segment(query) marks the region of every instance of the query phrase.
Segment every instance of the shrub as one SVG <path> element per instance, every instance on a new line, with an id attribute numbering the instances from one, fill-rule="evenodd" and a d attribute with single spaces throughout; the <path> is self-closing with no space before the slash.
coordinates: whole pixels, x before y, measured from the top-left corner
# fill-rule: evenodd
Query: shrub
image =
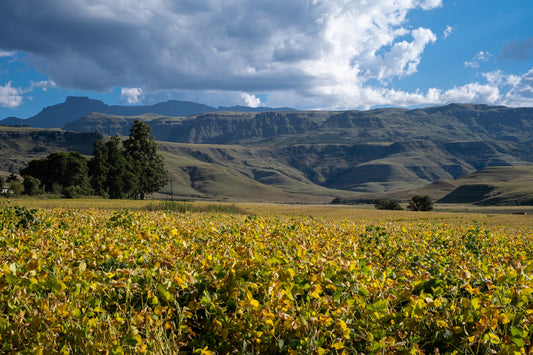
<path id="1" fill-rule="evenodd" d="M 423 195 L 414 195 L 411 199 L 408 205 L 408 209 L 414 211 L 428 211 L 433 210 L 433 202 L 430 196 L 426 195 L 422 196 Z"/>
<path id="2" fill-rule="evenodd" d="M 18 181 L 14 181 L 9 184 L 9 188 L 12 194 L 16 196 L 20 196 L 23 192 L 24 191 L 24 187 L 22 183 Z"/>
<path id="3" fill-rule="evenodd" d="M 374 204 L 376 209 L 381 210 L 403 210 L 403 209 L 396 200 L 384 199 L 379 199 L 374 202 Z"/>
<path id="4" fill-rule="evenodd" d="M 190 213 L 199 212 L 220 213 L 241 214 L 245 214 L 245 211 L 233 204 L 230 205 L 226 204 L 209 204 L 205 205 L 201 204 L 195 204 L 186 202 L 166 201 L 162 201 L 158 203 L 153 203 L 147 206 L 147 210 L 152 211 L 157 211 L 172 212 L 183 213 L 192 212 Z"/>
<path id="5" fill-rule="evenodd" d="M 40 187 L 41 183 L 41 181 L 37 178 L 30 176 L 26 176 L 23 181 L 24 191 L 25 194 L 32 196 L 34 196 L 42 193 L 42 191 Z"/>
<path id="6" fill-rule="evenodd" d="M 62 193 L 63 197 L 68 198 L 78 198 L 84 195 L 84 190 L 78 186 L 69 186 L 62 189 Z"/>

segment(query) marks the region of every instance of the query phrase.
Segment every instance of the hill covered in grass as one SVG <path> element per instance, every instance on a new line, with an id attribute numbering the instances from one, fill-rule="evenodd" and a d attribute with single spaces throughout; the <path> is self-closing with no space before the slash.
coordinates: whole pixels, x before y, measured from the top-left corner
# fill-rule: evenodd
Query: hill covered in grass
<path id="1" fill-rule="evenodd" d="M 488 167 L 476 172 L 464 175 L 454 181 L 456 188 L 438 201 L 441 203 L 470 203 L 478 205 L 533 205 L 533 166 L 514 166 L 510 167 Z"/>
<path id="2" fill-rule="evenodd" d="M 378 199 L 390 199 L 405 203 L 414 195 L 423 194 L 431 196 L 436 203 L 447 204 L 471 204 L 481 206 L 533 206 L 533 166 L 502 166 L 488 167 L 472 173 L 466 174 L 454 180 L 439 180 L 415 189 L 382 193 L 374 193 L 362 194 L 353 198 L 339 198 L 333 201 L 338 204 L 350 204 L 369 203 Z"/>
<path id="3" fill-rule="evenodd" d="M 23 127 L 10 127 L 0 126 L 0 171 L 7 173 L 19 173 L 20 169 L 25 168 L 30 160 L 42 158 L 55 151 L 77 151 L 85 155 L 91 155 L 93 150 L 93 142 L 104 138 L 103 134 L 96 132 L 86 132 L 82 133 L 66 131 L 57 129 L 44 129 Z"/>

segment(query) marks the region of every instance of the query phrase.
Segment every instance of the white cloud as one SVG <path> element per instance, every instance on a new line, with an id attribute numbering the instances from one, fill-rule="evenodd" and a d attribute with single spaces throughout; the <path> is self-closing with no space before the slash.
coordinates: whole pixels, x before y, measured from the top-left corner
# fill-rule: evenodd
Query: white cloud
<path id="1" fill-rule="evenodd" d="M 468 67 L 476 69 L 480 67 L 480 63 L 482 62 L 486 62 L 493 56 L 491 53 L 484 51 L 480 51 L 469 61 L 465 61 L 465 67 Z"/>
<path id="2" fill-rule="evenodd" d="M 505 96 L 503 103 L 510 106 L 533 106 L 533 68 L 528 71 L 528 72 L 521 76 L 509 76 L 507 79 L 507 83 L 512 85 L 512 87 Z"/>
<path id="3" fill-rule="evenodd" d="M 256 95 L 252 95 L 245 93 L 241 94 L 241 97 L 244 101 L 246 106 L 249 107 L 256 108 L 260 106 L 262 106 L 261 99 L 255 96 Z"/>
<path id="4" fill-rule="evenodd" d="M 426 1 L 422 1 L 420 5 L 422 9 L 427 10 L 442 6 L 442 0 L 424 0 Z"/>
<path id="5" fill-rule="evenodd" d="M 5 51 L 0 49 L 0 58 L 6 57 L 10 57 L 14 56 L 14 52 Z"/>
<path id="6" fill-rule="evenodd" d="M 407 17 L 411 10 L 429 10 L 442 6 L 442 0 L 352 0 L 294 0 L 290 1 L 248 0 L 202 1 L 182 0 L 177 2 L 160 0 L 148 1 L 123 0 L 114 2 L 99 0 L 79 0 L 72 2 L 50 0 L 41 12 L 32 11 L 31 0 L 18 0 L 16 6 L 0 1 L 0 33 L 8 35 L 0 37 L 0 48 L 12 48 L 29 54 L 36 69 L 46 74 L 60 87 L 85 90 L 107 91 L 114 87 L 142 87 L 143 94 L 164 91 L 231 92 L 238 95 L 243 92 L 292 93 L 316 102 L 316 95 L 326 93 L 335 107 L 347 104 L 341 96 L 335 103 L 335 97 L 347 89 L 365 93 L 369 80 L 376 79 L 386 81 L 416 73 L 425 47 L 437 39 L 429 28 L 410 29 Z M 125 98 L 134 102 L 143 96 L 126 92 Z"/>
<path id="7" fill-rule="evenodd" d="M 140 88 L 133 87 L 135 88 L 122 88 L 121 91 L 121 98 L 126 100 L 128 104 L 135 104 L 140 102 L 143 98 L 143 90 Z"/>
<path id="8" fill-rule="evenodd" d="M 443 33 L 444 38 L 447 38 L 453 33 L 454 29 L 453 27 L 448 25 Z"/>
<path id="9" fill-rule="evenodd" d="M 12 82 L 10 81 L 4 86 L 0 86 L 0 106 L 4 107 L 13 108 L 17 107 L 21 105 L 24 99 L 23 95 L 34 91 L 34 89 L 39 88 L 44 91 L 46 91 L 50 88 L 54 88 L 56 86 L 54 82 L 50 80 L 45 81 L 41 81 L 37 82 L 33 81 L 30 82 L 30 86 L 25 88 L 18 88 L 12 87 Z M 31 101 L 34 98 L 27 96 L 26 98 Z"/>
<path id="10" fill-rule="evenodd" d="M 17 88 L 11 87 L 12 83 L 7 81 L 7 84 L 3 86 L 0 86 L 0 106 L 10 108 L 14 108 L 18 106 L 22 103 L 22 97 L 20 92 L 21 90 Z"/>
<path id="11" fill-rule="evenodd" d="M 26 91 L 32 91 L 36 88 L 39 88 L 44 91 L 48 91 L 49 88 L 55 88 L 56 86 L 55 82 L 51 80 L 48 80 L 44 81 L 35 82 L 37 81 L 31 81 L 31 85 L 29 89 Z"/>
<path id="12" fill-rule="evenodd" d="M 417 67 L 421 59 L 421 55 L 427 44 L 436 41 L 436 36 L 429 29 L 419 28 L 411 32 L 413 38 L 413 42 L 403 41 L 395 43 L 390 50 L 382 56 L 375 56 L 366 60 L 364 64 L 360 63 L 359 68 L 371 77 L 381 80 L 396 77 L 400 77 L 413 74 L 417 71 Z"/>
<path id="13" fill-rule="evenodd" d="M 409 14 L 414 10 L 428 11 L 442 6 L 442 0 L 300 0 L 282 1 L 260 0 L 153 1 L 50 0 L 41 12 L 32 11 L 31 0 L 17 0 L 17 7 L 11 2 L 0 2 L 0 42 L 0 47 L 28 53 L 34 67 L 50 77 L 49 82 L 34 83 L 26 90 L 12 88 L 10 83 L 0 88 L 1 96 L 13 104 L 23 93 L 38 88 L 58 87 L 86 90 L 107 91 L 114 87 L 122 87 L 121 97 L 130 104 L 166 95 L 216 105 L 245 104 L 252 107 L 260 106 L 329 109 L 369 108 L 384 105 L 407 106 L 461 102 L 504 103 L 510 105 L 531 104 L 532 72 L 522 75 L 507 75 L 501 72 L 480 73 L 480 81 L 449 88 L 433 88 L 411 92 L 389 88 L 395 79 L 415 75 L 419 69 L 425 50 L 438 39 L 435 33 L 441 33 L 444 39 L 456 31 L 449 24 L 443 32 L 428 27 L 413 28 L 409 22 Z M 465 67 L 477 69 L 494 56 L 489 52 L 481 51 L 464 63 Z M 508 50 L 515 58 L 527 58 L 512 45 Z M 269 93 L 264 100 L 248 93 Z M 15 52 L 0 51 L 0 56 L 10 56 Z"/>

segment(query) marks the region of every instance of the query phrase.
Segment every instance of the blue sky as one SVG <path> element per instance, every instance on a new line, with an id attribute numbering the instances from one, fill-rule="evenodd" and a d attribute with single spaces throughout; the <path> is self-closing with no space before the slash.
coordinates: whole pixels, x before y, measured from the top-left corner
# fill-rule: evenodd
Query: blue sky
<path id="1" fill-rule="evenodd" d="M 150 1 L 48 0 L 45 7 L 36 7 L 33 0 L 5 0 L 0 3 L 0 119 L 10 116 L 29 118 L 44 107 L 62 102 L 70 95 L 91 97 L 109 104 L 150 104 L 171 99 L 189 100 L 216 106 L 244 105 L 312 109 L 366 109 L 378 107 L 417 107 L 462 102 L 515 106 L 533 106 L 533 0 L 496 1 L 490 0 L 267 0 L 156 0 Z"/>

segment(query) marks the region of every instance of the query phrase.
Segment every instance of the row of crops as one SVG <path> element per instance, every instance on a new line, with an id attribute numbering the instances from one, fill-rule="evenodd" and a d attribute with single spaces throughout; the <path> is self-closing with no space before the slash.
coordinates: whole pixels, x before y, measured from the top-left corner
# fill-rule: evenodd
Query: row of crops
<path id="1" fill-rule="evenodd" d="M 368 223 L 364 221 L 329 218 L 315 219 L 308 217 L 265 217 L 208 213 L 178 213 L 63 209 L 37 210 L 5 205 L 0 213 L 0 351 L 1 353 L 189 353 L 212 354 L 241 353 L 373 354 L 486 353 L 525 354 L 532 349 L 530 338 L 533 333 L 533 247 L 531 229 L 501 228 L 477 224 L 459 225 L 416 221 Z"/>

